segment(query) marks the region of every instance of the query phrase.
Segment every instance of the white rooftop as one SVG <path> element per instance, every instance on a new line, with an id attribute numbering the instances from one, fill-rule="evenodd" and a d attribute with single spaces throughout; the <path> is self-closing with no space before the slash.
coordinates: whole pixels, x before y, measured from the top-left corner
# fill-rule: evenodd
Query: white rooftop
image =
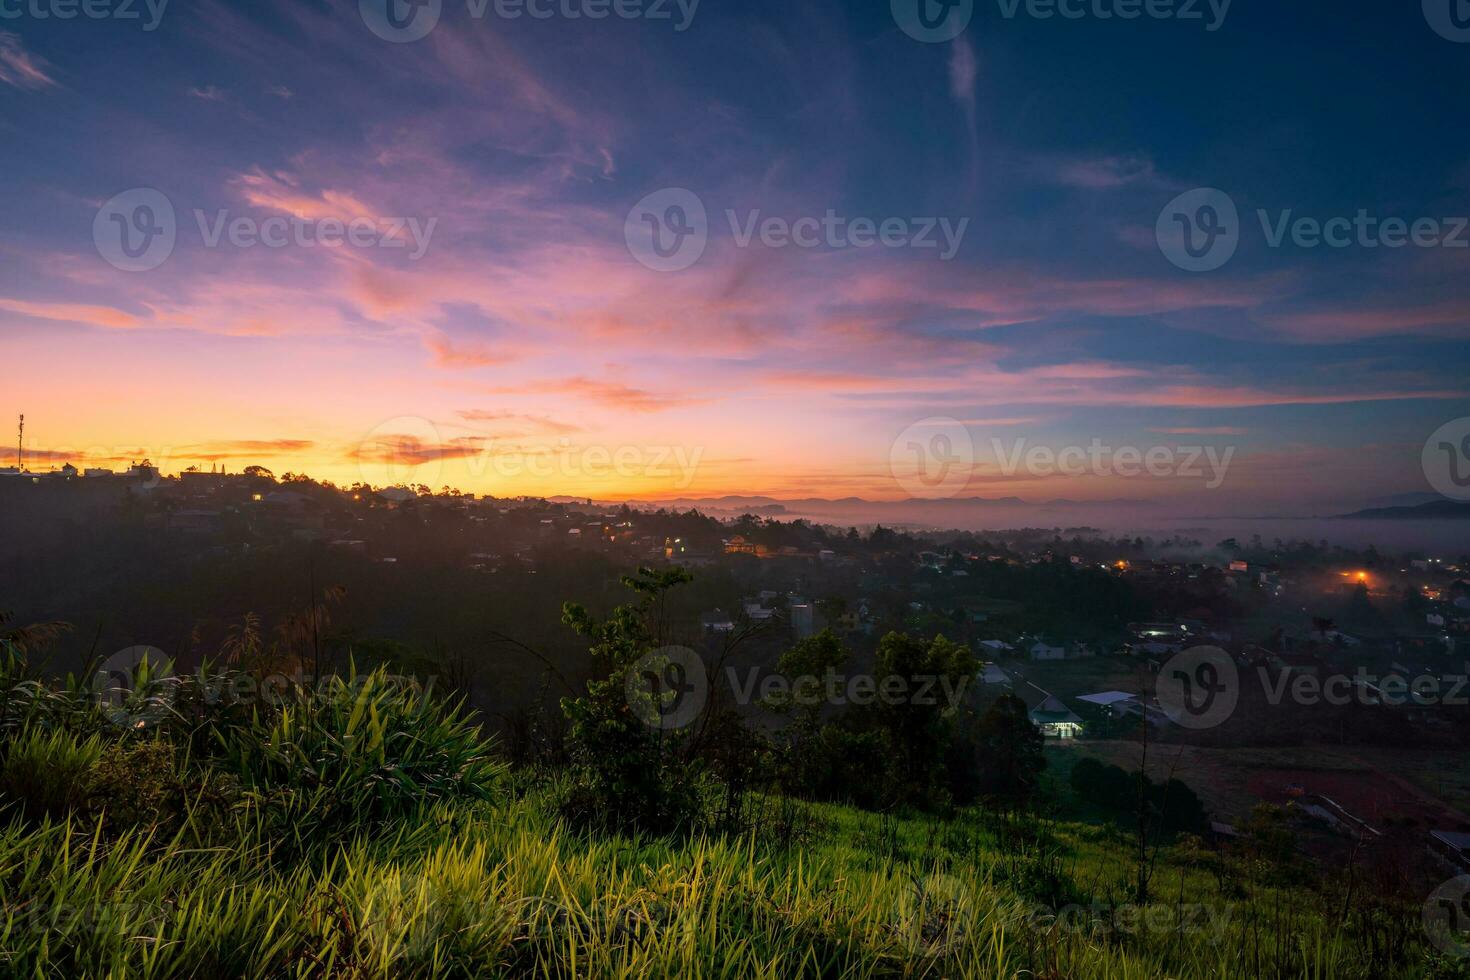
<path id="1" fill-rule="evenodd" d="M 1122 702 L 1136 700 L 1137 695 L 1119 691 L 1112 691 L 1078 697 L 1077 700 L 1106 707 Z"/>

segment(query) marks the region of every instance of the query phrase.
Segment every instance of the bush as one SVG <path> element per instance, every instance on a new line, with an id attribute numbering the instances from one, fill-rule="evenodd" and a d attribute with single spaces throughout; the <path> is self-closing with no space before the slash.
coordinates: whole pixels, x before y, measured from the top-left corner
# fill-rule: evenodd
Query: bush
<path id="1" fill-rule="evenodd" d="M 1115 765 L 1106 765 L 1093 758 L 1084 758 L 1074 765 L 1070 779 L 1074 793 L 1080 799 L 1117 812 L 1121 818 L 1135 819 L 1138 812 L 1141 792 L 1150 816 L 1159 831 L 1168 835 L 1203 832 L 1208 822 L 1206 811 L 1197 794 L 1187 785 L 1174 778 L 1159 785 L 1139 772 L 1130 773 Z"/>
<path id="2" fill-rule="evenodd" d="M 104 753 L 104 741 L 98 736 L 81 737 L 63 730 L 32 728 L 0 746 L 0 810 L 15 809 L 27 821 L 58 820 L 86 809 L 90 793 L 93 768 Z"/>
<path id="3" fill-rule="evenodd" d="M 331 679 L 314 691 L 302 692 L 269 722 L 240 731 L 227 747 L 229 762 L 246 792 L 263 806 L 286 838 L 303 847 L 331 838 L 346 830 L 369 830 L 376 824 L 405 819 L 443 800 L 489 800 L 504 768 L 492 759 L 478 729 L 457 708 L 444 705 L 409 682 L 394 679 L 383 668 L 366 675 Z"/>
<path id="4" fill-rule="evenodd" d="M 104 815 L 108 828 L 112 830 L 153 827 L 167 822 L 180 811 L 182 788 L 172 745 L 159 739 L 147 741 L 117 742 L 108 745 L 92 770 L 89 805 Z"/>

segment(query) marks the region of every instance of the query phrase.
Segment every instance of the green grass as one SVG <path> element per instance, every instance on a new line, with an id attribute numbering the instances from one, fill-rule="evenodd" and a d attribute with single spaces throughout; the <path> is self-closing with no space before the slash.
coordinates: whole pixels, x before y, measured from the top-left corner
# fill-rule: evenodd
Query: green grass
<path id="1" fill-rule="evenodd" d="M 667 838 L 575 834 L 556 818 L 556 776 L 503 772 L 463 720 L 411 691 L 372 681 L 342 687 L 284 713 L 229 725 L 165 723 L 144 732 L 106 728 L 62 738 L 22 725 L 0 741 L 0 755 L 33 775 L 0 793 L 0 976 L 37 978 L 402 977 L 643 977 L 796 978 L 963 977 L 1149 980 L 1160 977 L 1405 978 L 1430 975 L 1414 916 L 1342 920 L 1312 888 L 1253 875 L 1218 876 L 1212 857 L 1180 849 L 1162 855 L 1145 908 L 1129 905 L 1133 869 L 1127 839 L 1114 829 L 971 810 L 948 817 L 881 815 L 757 796 L 742 834 Z M 118 769 L 93 750 L 94 738 L 172 753 L 170 766 L 151 766 L 147 791 L 128 798 L 160 801 L 157 814 L 116 818 Z M 55 798 L 34 784 L 49 758 L 68 760 L 67 791 Z M 57 731 L 90 726 L 97 720 L 80 709 L 47 711 Z M 108 774 L 91 792 L 76 795 L 87 764 Z"/>

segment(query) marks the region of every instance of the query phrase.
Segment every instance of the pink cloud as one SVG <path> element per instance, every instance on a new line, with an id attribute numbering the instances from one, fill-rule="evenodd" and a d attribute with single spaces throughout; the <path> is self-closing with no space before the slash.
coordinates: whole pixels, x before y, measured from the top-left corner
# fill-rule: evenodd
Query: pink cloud
<path id="1" fill-rule="evenodd" d="M 0 31 L 0 81 L 17 88 L 33 90 L 58 85 L 49 72 L 50 66 L 45 60 L 26 51 L 19 36 L 11 32 Z"/>

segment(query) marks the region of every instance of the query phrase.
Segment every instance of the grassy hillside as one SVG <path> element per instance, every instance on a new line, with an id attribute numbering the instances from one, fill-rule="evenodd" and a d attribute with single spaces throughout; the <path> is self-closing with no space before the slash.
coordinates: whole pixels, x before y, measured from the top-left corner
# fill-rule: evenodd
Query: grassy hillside
<path id="1" fill-rule="evenodd" d="M 556 817 L 560 777 L 502 768 L 469 722 L 414 689 L 377 674 L 331 685 L 268 711 L 217 698 L 191 681 L 121 709 L 30 681 L 7 681 L 0 705 L 0 975 L 22 977 L 890 977 L 1154 978 L 1159 977 L 1449 977 L 1454 960 L 1432 960 L 1413 910 L 1379 906 L 1363 895 L 1348 903 L 1251 865 L 1231 866 L 1187 841 L 1159 852 L 1146 906 L 1130 905 L 1135 867 L 1129 839 L 1116 829 L 968 809 L 944 816 L 895 816 L 751 795 L 738 832 L 651 838 L 575 833 Z"/>

